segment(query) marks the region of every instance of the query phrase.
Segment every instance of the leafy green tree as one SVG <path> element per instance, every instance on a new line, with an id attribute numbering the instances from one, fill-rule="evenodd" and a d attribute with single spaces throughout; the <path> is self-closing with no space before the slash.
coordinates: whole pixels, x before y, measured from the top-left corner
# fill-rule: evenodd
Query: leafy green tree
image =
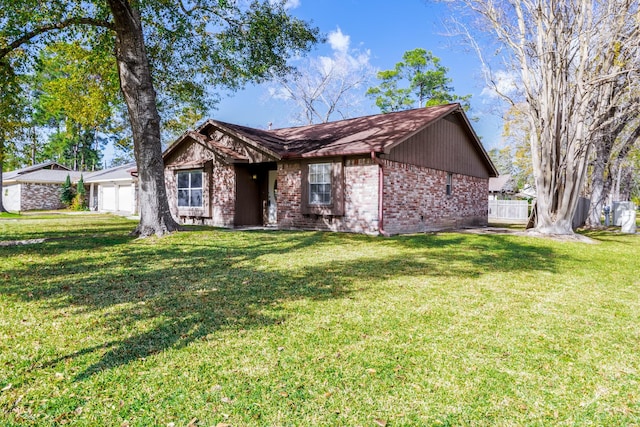
<path id="1" fill-rule="evenodd" d="M 502 148 L 494 148 L 488 151 L 490 157 L 496 168 L 501 175 L 506 174 L 512 174 L 514 170 L 511 146 L 507 146 Z"/>
<path id="2" fill-rule="evenodd" d="M 143 236 L 174 231 L 179 227 L 170 214 L 165 187 L 162 157 L 160 119 L 158 104 L 171 100 L 199 103 L 203 106 L 215 99 L 214 87 L 237 89 L 247 83 L 263 81 L 275 73 L 281 75 L 288 71 L 287 60 L 289 56 L 305 53 L 318 39 L 318 31 L 305 22 L 288 16 L 284 1 L 233 2 L 224 0 L 192 0 L 187 3 L 157 0 L 62 1 L 0 0 L 0 60 L 9 60 L 14 68 L 30 68 L 34 51 L 57 40 L 85 40 L 96 54 L 114 52 L 121 89 L 128 111 L 140 184 L 140 222 L 134 233 Z"/>
<path id="3" fill-rule="evenodd" d="M 60 191 L 60 200 L 63 205 L 68 206 L 71 204 L 74 198 L 74 194 L 71 182 L 70 175 L 67 176 L 64 183 Z"/>
<path id="4" fill-rule="evenodd" d="M 110 123 L 116 109 L 121 108 L 122 100 L 118 95 L 119 91 L 118 75 L 111 55 L 107 55 L 92 51 L 77 41 L 71 42 L 57 42 L 47 46 L 41 51 L 36 64 L 36 72 L 33 79 L 32 89 L 35 95 L 35 112 L 33 118 L 35 122 L 54 129 L 45 148 L 45 155 L 77 170 L 86 170 L 100 164 L 101 134 L 112 132 Z"/>
<path id="5" fill-rule="evenodd" d="M 439 58 L 434 56 L 431 52 L 421 48 L 404 52 L 402 61 L 397 63 L 394 69 L 378 72 L 377 78 L 382 81 L 379 86 L 370 87 L 367 92 L 368 96 L 374 99 L 377 107 L 384 113 L 409 109 L 419 107 L 441 105 L 456 102 L 460 102 L 467 109 L 471 95 L 458 96 L 453 93 L 452 80 L 447 75 L 448 69 L 441 64 Z"/>
<path id="6" fill-rule="evenodd" d="M 533 169 L 531 159 L 530 145 L 528 143 L 528 130 L 525 122 L 526 118 L 522 110 L 522 105 L 514 105 L 505 114 L 504 119 L 503 136 L 508 145 L 506 150 L 511 160 L 511 171 L 515 184 L 521 189 L 527 187 L 534 187 Z"/>

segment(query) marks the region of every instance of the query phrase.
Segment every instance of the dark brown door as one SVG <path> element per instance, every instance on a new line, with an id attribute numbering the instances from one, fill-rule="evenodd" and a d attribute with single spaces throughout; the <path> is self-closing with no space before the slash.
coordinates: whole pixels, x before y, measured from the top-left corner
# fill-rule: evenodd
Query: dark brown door
<path id="1" fill-rule="evenodd" d="M 262 210 L 260 200 L 260 179 L 259 172 L 245 165 L 236 165 L 236 189 L 235 212 L 235 217 L 234 226 L 262 226 Z"/>

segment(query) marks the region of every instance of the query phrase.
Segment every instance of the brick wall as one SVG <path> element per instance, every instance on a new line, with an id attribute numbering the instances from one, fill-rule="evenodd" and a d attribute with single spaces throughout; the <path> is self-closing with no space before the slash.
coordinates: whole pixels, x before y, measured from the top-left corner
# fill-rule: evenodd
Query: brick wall
<path id="1" fill-rule="evenodd" d="M 165 181 L 170 209 L 173 216 L 180 224 L 199 224 L 212 226 L 229 227 L 233 226 L 235 210 L 235 171 L 233 165 L 227 165 L 219 161 L 211 151 L 195 143 L 182 145 L 167 161 L 165 165 Z M 177 173 L 182 170 L 192 170 L 197 169 L 203 171 L 203 209 L 178 210 L 177 201 Z"/>
<path id="2" fill-rule="evenodd" d="M 213 167 L 210 179 L 211 189 L 211 217 L 205 224 L 210 225 L 229 227 L 233 226 L 235 214 L 236 182 L 234 166 L 228 165 L 224 165 L 216 163 Z"/>
<path id="3" fill-rule="evenodd" d="M 344 166 L 344 216 L 333 216 L 303 215 L 301 211 L 301 174 L 302 166 L 300 162 L 282 162 L 278 164 L 278 195 L 277 199 L 278 215 L 278 224 L 280 228 L 291 228 L 353 232 L 373 234 L 377 233 L 378 227 L 378 166 L 367 158 L 356 158 L 345 161 Z"/>
<path id="4" fill-rule="evenodd" d="M 413 233 L 448 228 L 487 224 L 487 206 L 488 180 L 453 173 L 452 194 L 446 195 L 447 172 L 384 160 L 384 230 L 390 234 Z M 367 158 L 349 158 L 344 163 L 343 169 L 344 183 L 344 216 L 303 215 L 301 207 L 302 164 L 298 161 L 279 161 L 277 168 L 278 190 L 277 194 L 278 226 L 283 228 L 354 232 L 372 234 L 378 233 L 378 180 L 379 166 Z M 177 206 L 176 169 L 167 169 L 166 182 L 172 213 L 180 222 L 188 224 L 194 223 L 215 226 L 233 227 L 235 212 L 235 171 L 233 166 L 219 163 L 208 150 L 196 153 L 200 148 L 195 144 L 176 155 L 176 162 L 192 159 L 208 160 L 211 168 L 204 167 L 206 180 L 210 188 L 205 197 L 210 197 L 210 212 L 203 215 L 180 215 Z"/>
<path id="5" fill-rule="evenodd" d="M 24 211 L 33 210 L 47 210 L 62 209 L 66 207 L 60 202 L 60 191 L 63 185 L 59 184 L 22 183 L 20 210 Z"/>
<path id="6" fill-rule="evenodd" d="M 452 195 L 446 195 L 446 186 L 447 172 L 389 161 L 384 161 L 384 228 L 387 233 L 392 234 L 419 232 L 448 228 L 483 225 L 487 224 L 487 208 L 488 180 L 459 174 L 452 174 Z"/>

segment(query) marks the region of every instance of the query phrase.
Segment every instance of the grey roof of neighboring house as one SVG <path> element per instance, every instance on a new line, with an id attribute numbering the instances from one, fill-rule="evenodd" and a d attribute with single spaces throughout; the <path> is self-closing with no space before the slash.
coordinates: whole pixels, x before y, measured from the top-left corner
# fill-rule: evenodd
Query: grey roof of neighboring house
<path id="1" fill-rule="evenodd" d="M 127 164 L 103 170 L 94 172 L 83 181 L 86 183 L 113 182 L 114 181 L 130 181 L 136 179 L 132 174 L 136 172 L 136 166 L 135 162 L 127 163 Z"/>
<path id="2" fill-rule="evenodd" d="M 489 193 L 514 193 L 516 190 L 514 183 L 510 174 L 504 174 L 497 177 L 491 177 L 489 180 Z"/>
<path id="3" fill-rule="evenodd" d="M 21 175 L 25 175 L 31 173 L 42 170 L 49 171 L 55 170 L 70 171 L 70 169 L 65 166 L 53 161 L 48 161 L 34 165 L 11 171 L 5 172 L 2 175 L 3 181 L 12 181 L 17 177 Z"/>
<path id="4" fill-rule="evenodd" d="M 15 183 L 40 183 L 61 184 L 65 181 L 68 174 L 74 184 L 82 177 L 85 184 L 92 183 L 122 181 L 129 181 L 138 179 L 131 174 L 136 172 L 136 165 L 134 162 L 119 166 L 103 170 L 93 172 L 89 171 L 72 171 L 60 164 L 53 162 L 48 162 L 8 172 L 2 174 L 3 180 L 3 184 L 9 185 Z"/>
<path id="5" fill-rule="evenodd" d="M 8 178 L 3 173 L 3 184 L 20 183 L 36 183 L 59 184 L 63 184 L 65 181 L 68 174 L 72 182 L 77 182 L 81 175 L 86 175 L 86 172 L 82 172 L 63 170 L 40 169 L 29 172 L 18 174 Z"/>

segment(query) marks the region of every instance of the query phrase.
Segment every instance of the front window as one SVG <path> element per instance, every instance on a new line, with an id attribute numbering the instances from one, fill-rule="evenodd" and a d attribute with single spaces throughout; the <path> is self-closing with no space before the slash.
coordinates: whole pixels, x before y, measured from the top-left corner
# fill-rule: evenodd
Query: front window
<path id="1" fill-rule="evenodd" d="M 202 197 L 203 192 L 202 185 L 202 171 L 188 171 L 177 173 L 178 191 L 178 207 L 202 207 L 203 198 Z"/>
<path id="2" fill-rule="evenodd" d="M 331 185 L 332 163 L 322 163 L 320 164 L 309 164 L 309 175 L 308 179 L 309 185 L 309 203 L 316 205 L 327 205 L 331 204 Z"/>
<path id="3" fill-rule="evenodd" d="M 453 175 L 452 173 L 448 173 L 446 179 L 446 195 L 449 196 L 452 194 L 452 179 Z"/>

